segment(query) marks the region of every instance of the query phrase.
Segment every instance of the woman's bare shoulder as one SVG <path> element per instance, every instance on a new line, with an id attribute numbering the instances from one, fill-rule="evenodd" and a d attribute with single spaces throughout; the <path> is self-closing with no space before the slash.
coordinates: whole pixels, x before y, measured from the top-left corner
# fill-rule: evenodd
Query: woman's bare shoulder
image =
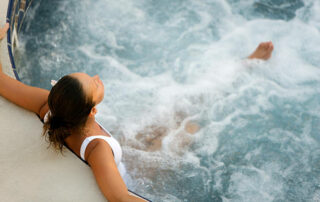
<path id="1" fill-rule="evenodd" d="M 129 195 L 127 188 L 120 174 L 114 159 L 113 154 L 111 148 L 109 144 L 100 139 L 97 142 L 92 150 L 89 155 L 87 160 L 92 170 L 98 185 L 100 189 L 106 198 L 110 201 L 135 201 L 139 199 Z"/>
<path id="2" fill-rule="evenodd" d="M 104 164 L 109 162 L 110 163 L 114 162 L 114 159 L 111 147 L 110 146 L 105 140 L 97 138 L 97 139 L 92 140 L 88 146 L 85 157 L 90 166 L 94 166 L 94 165 L 103 163 Z"/>

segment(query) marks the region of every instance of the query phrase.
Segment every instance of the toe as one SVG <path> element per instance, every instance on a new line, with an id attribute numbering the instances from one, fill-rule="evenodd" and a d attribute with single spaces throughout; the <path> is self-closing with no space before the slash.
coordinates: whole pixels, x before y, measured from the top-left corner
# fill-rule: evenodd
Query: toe
<path id="1" fill-rule="evenodd" d="M 259 50 L 263 50 L 267 49 L 267 44 L 265 42 L 261 42 L 263 43 L 260 43 L 257 49 Z"/>
<path id="2" fill-rule="evenodd" d="M 262 48 L 264 46 L 263 43 L 260 43 L 258 46 L 258 48 Z"/>
<path id="3" fill-rule="evenodd" d="M 270 45 L 269 43 L 268 51 L 271 51 L 269 52 L 273 51 L 273 47 L 274 49 L 272 42 Z"/>

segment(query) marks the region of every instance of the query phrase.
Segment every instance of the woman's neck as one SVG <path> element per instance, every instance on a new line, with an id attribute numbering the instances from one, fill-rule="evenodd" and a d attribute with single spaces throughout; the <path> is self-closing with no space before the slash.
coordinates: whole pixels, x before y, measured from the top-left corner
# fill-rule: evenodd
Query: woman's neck
<path id="1" fill-rule="evenodd" d="M 79 129 L 72 131 L 70 136 L 73 138 L 71 139 L 75 138 L 77 139 L 84 136 L 85 137 L 87 137 L 91 135 L 89 134 L 94 134 L 98 129 L 99 131 L 99 127 L 95 120 L 95 117 L 88 117 L 88 118 L 84 126 L 80 129 Z M 80 134 L 82 135 L 79 135 Z"/>
<path id="2" fill-rule="evenodd" d="M 70 136 L 69 136 L 64 140 L 66 141 L 68 145 L 73 143 L 82 142 L 84 138 L 85 138 L 91 135 L 92 134 L 96 134 L 99 129 L 100 129 L 98 124 L 96 123 L 95 118 L 96 117 L 88 117 L 88 118 L 83 128 L 72 131 Z"/>

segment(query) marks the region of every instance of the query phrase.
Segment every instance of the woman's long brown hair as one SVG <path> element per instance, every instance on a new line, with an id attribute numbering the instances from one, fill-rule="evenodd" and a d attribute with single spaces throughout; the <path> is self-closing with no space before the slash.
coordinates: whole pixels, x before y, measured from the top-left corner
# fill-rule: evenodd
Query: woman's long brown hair
<path id="1" fill-rule="evenodd" d="M 82 85 L 79 80 L 71 76 L 67 75 L 59 80 L 52 88 L 48 97 L 48 104 L 50 111 L 47 122 L 44 123 L 43 130 L 43 134 L 49 142 L 56 150 L 60 150 L 61 154 L 63 151 L 64 139 L 71 135 L 71 131 L 76 131 L 83 134 L 83 129 L 87 120 L 91 110 L 95 105 L 92 100 L 92 96 L 86 94 Z"/>

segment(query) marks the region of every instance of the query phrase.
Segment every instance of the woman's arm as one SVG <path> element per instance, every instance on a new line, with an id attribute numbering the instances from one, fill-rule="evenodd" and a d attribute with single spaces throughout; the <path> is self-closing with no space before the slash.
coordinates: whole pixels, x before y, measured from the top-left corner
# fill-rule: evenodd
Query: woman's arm
<path id="1" fill-rule="evenodd" d="M 132 202 L 137 201 L 145 201 L 145 200 L 138 198 L 134 196 L 130 195 L 124 182 L 119 172 L 114 159 L 112 151 L 109 145 L 103 140 L 96 139 L 91 142 L 96 141 L 94 146 L 88 155 L 87 160 L 93 172 L 96 179 L 98 185 L 104 196 L 111 202 L 115 201 L 119 202 L 123 201 L 127 202 L 128 201 Z"/>
<path id="2" fill-rule="evenodd" d="M 22 83 L 8 76 L 2 72 L 2 66 L 0 62 L 0 95 L 10 101 L 17 105 L 35 113 L 39 115 L 42 120 L 49 108 L 47 104 L 47 99 L 49 94 L 48 90 L 38 88 L 29 86 Z M 0 29 L 0 40 L 2 40 L 6 34 L 9 27 L 9 23 L 6 23 L 4 27 Z"/>
<path id="3" fill-rule="evenodd" d="M 19 81 L 8 76 L 2 72 L 2 67 L 0 62 L 0 95 L 15 104 L 39 115 L 42 120 L 45 114 L 45 111 L 48 111 L 47 101 L 49 93 L 49 91 L 44 89 L 39 88 L 26 85 Z"/>

